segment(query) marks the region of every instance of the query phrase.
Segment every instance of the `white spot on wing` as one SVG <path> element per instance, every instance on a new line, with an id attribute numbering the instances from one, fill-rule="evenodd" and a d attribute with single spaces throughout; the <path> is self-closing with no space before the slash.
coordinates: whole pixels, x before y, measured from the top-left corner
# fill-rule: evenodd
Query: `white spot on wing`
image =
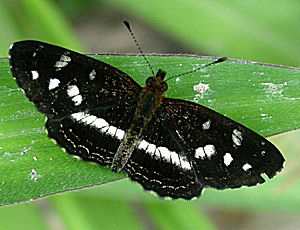
<path id="1" fill-rule="evenodd" d="M 99 131 L 105 133 L 107 132 L 110 126 L 107 126 L 100 128 Z"/>
<path id="2" fill-rule="evenodd" d="M 214 146 L 215 145 L 206 145 L 204 148 L 205 154 L 208 156 L 206 157 L 210 159 L 212 155 L 213 156 L 216 152 L 216 150 Z"/>
<path id="3" fill-rule="evenodd" d="M 80 92 L 79 93 L 79 88 L 75 85 L 71 85 L 69 86 L 68 87 L 67 92 L 69 96 L 69 97 L 73 97 L 79 94 Z"/>
<path id="4" fill-rule="evenodd" d="M 67 92 L 68 96 L 72 98 L 72 101 L 76 104 L 74 105 L 79 105 L 81 104 L 83 99 L 81 95 L 80 96 L 79 88 L 75 85 L 71 85 L 69 86 L 68 87 Z"/>
<path id="5" fill-rule="evenodd" d="M 181 167 L 184 169 L 191 170 L 191 166 L 189 162 L 186 160 L 182 158 L 181 159 L 180 163 L 181 161 Z"/>
<path id="6" fill-rule="evenodd" d="M 216 150 L 214 146 L 215 145 L 205 145 L 207 146 L 197 148 L 195 152 L 195 157 L 199 159 L 199 158 L 203 159 L 207 158 L 210 159 L 215 153 L 216 155 Z"/>
<path id="7" fill-rule="evenodd" d="M 79 112 L 77 113 L 73 113 L 71 116 L 77 121 L 78 121 L 85 117 L 87 115 L 83 112 Z"/>
<path id="8" fill-rule="evenodd" d="M 117 128 L 114 126 L 110 126 L 109 129 L 108 129 L 106 134 L 110 135 L 110 136 L 114 137 L 117 131 Z"/>
<path id="9" fill-rule="evenodd" d="M 154 154 L 156 149 L 156 145 L 152 144 L 149 144 L 147 149 L 146 152 L 147 153 Z"/>
<path id="10" fill-rule="evenodd" d="M 243 139 L 242 134 L 239 130 L 235 129 L 233 130 L 232 139 L 234 144 L 238 146 L 240 146 L 242 142 Z"/>
<path id="11" fill-rule="evenodd" d="M 75 104 L 76 106 L 81 104 L 83 100 L 82 96 L 80 95 L 78 95 L 74 97 L 73 96 L 72 100 Z"/>
<path id="12" fill-rule="evenodd" d="M 253 167 L 249 164 L 247 163 L 245 164 L 244 164 L 242 168 L 243 168 L 244 171 L 247 171 Z"/>
<path id="13" fill-rule="evenodd" d="M 68 64 L 71 60 L 72 59 L 68 56 L 64 55 L 62 55 L 59 60 L 59 62 L 58 60 L 55 64 L 55 67 L 60 68 L 67 66 Z"/>
<path id="14" fill-rule="evenodd" d="M 55 78 L 54 79 L 50 79 L 49 84 L 49 90 L 50 90 L 54 89 L 58 87 L 60 83 L 60 80 Z"/>
<path id="15" fill-rule="evenodd" d="M 138 149 L 145 150 L 148 148 L 149 142 L 148 142 L 144 140 L 142 140 L 139 145 L 138 148 Z"/>
<path id="16" fill-rule="evenodd" d="M 125 132 L 123 130 L 119 129 L 117 129 L 117 131 L 115 135 L 117 138 L 117 139 L 122 140 L 123 140 L 124 136 L 125 136 Z"/>
<path id="17" fill-rule="evenodd" d="M 209 120 L 204 123 L 202 125 L 203 130 L 208 130 L 210 128 L 211 124 L 211 120 Z"/>
<path id="18" fill-rule="evenodd" d="M 200 147 L 196 149 L 195 153 L 195 157 L 199 159 L 199 158 L 204 159 L 205 158 L 205 154 L 204 149 L 203 147 Z"/>
<path id="19" fill-rule="evenodd" d="M 227 166 L 229 166 L 233 160 L 233 159 L 230 153 L 226 153 L 223 158 L 224 158 L 224 164 Z"/>
<path id="20" fill-rule="evenodd" d="M 82 122 L 86 124 L 90 124 L 94 122 L 97 118 L 98 117 L 91 115 L 89 115 L 81 119 Z"/>
<path id="21" fill-rule="evenodd" d="M 242 134 L 239 130 L 235 129 L 233 130 L 233 134 L 235 134 L 238 138 L 242 140 Z"/>
<path id="22" fill-rule="evenodd" d="M 179 155 L 175 152 L 173 151 L 170 152 L 171 158 L 172 163 L 176 165 L 180 165 Z M 183 162 L 184 162 L 183 158 L 182 161 Z"/>
<path id="23" fill-rule="evenodd" d="M 148 142 L 145 140 L 141 140 L 137 147 L 138 149 L 146 151 L 146 153 L 150 154 L 157 159 L 161 159 L 166 161 L 172 164 L 174 164 L 184 169 L 189 170 L 191 169 L 191 166 L 187 159 L 172 151 L 165 147 L 160 147 L 156 148 L 156 145 Z M 74 120 L 91 126 L 97 128 L 100 132 L 104 133 L 120 140 L 122 140 L 126 134 L 124 130 L 118 129 L 114 126 L 112 126 L 102 118 L 97 118 L 96 116 L 83 112 L 79 112 L 77 113 L 73 113 L 71 116 Z"/>
<path id="24" fill-rule="evenodd" d="M 99 128 L 99 129 L 104 127 L 108 127 L 109 125 L 105 120 L 101 118 L 97 118 L 92 124 L 92 126 L 96 127 L 94 128 Z"/>
<path id="25" fill-rule="evenodd" d="M 32 75 L 32 80 L 35 80 L 39 78 L 39 75 L 37 71 L 36 70 L 32 70 L 34 71 L 31 71 Z"/>
<path id="26" fill-rule="evenodd" d="M 184 169 L 191 169 L 190 163 L 184 158 L 179 156 L 176 152 L 172 151 L 165 147 L 158 147 L 155 152 L 155 156 L 157 159 L 161 159 L 162 158 L 166 161 L 181 167 Z"/>
<path id="27" fill-rule="evenodd" d="M 159 158 L 162 157 L 167 160 L 171 159 L 170 158 L 170 152 L 168 148 L 164 147 L 158 147 L 155 155 Z"/>
<path id="28" fill-rule="evenodd" d="M 89 75 L 90 80 L 94 80 L 96 75 L 96 71 L 94 70 L 92 70 Z"/>

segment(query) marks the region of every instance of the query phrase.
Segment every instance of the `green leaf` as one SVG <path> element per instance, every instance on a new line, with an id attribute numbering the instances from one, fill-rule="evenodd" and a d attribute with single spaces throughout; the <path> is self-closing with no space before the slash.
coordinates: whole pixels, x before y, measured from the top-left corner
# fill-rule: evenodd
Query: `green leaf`
<path id="1" fill-rule="evenodd" d="M 6 55 L 9 47 L 15 40 L 36 39 L 46 41 L 50 43 L 54 43 L 65 47 L 79 50 L 83 50 L 77 39 L 75 37 L 70 25 L 65 18 L 63 14 L 52 1 L 44 0 L 43 1 L 35 0 L 17 1 L 13 4 L 8 0 L 2 0 L 0 3 L 0 56 Z"/>
<path id="2" fill-rule="evenodd" d="M 139 229 L 143 229 L 141 224 L 139 222 L 136 214 L 134 208 L 130 206 L 126 199 L 124 200 L 104 199 L 100 197 L 88 197 L 80 196 L 79 193 L 69 193 L 62 196 L 57 196 L 52 198 L 48 200 L 55 211 L 56 215 L 59 216 L 65 229 L 86 229 L 84 230 L 93 229 L 128 229 L 132 230 Z"/>
<path id="3" fill-rule="evenodd" d="M 167 39 L 175 40 L 180 44 L 190 48 L 194 53 L 199 52 L 217 56 L 228 56 L 239 59 L 247 58 L 249 60 L 298 66 L 300 62 L 299 15 L 300 2 L 295 0 L 285 0 L 269 1 L 254 0 L 250 1 L 230 0 L 225 1 L 223 0 L 191 0 L 187 1 L 177 0 L 142 0 L 138 1 L 106 0 L 107 3 L 124 11 L 126 15 L 133 15 L 165 35 Z"/>
<path id="4" fill-rule="evenodd" d="M 33 229 L 45 230 L 49 229 L 49 228 L 45 222 L 44 218 L 44 214 L 38 206 L 32 203 L 25 203 L 17 206 L 13 206 L 5 207 L 0 208 L 0 220 L 1 224 L 0 226 L 0 230 L 15 229 L 22 229 L 26 230 Z"/>
<path id="5" fill-rule="evenodd" d="M 161 203 L 163 202 L 156 202 L 152 203 L 144 203 L 144 206 L 148 214 L 156 225 L 161 227 L 159 229 L 169 230 L 194 229 L 202 229 L 211 230 L 215 228 L 206 215 L 201 211 L 196 203 L 191 203 L 167 202 Z"/>
<path id="6" fill-rule="evenodd" d="M 0 190 L 0 204 L 7 204 L 40 197 L 81 187 L 105 183 L 123 178 L 125 174 L 113 174 L 107 168 L 77 160 L 63 151 L 46 137 L 44 126 L 45 116 L 39 113 L 18 88 L 10 73 L 8 59 L 0 59 Z M 247 126 L 257 132 L 265 136 L 298 128 L 300 127 L 299 111 L 300 107 L 300 93 L 298 89 L 300 82 L 300 69 L 270 66 L 232 61 L 229 61 L 210 67 L 205 70 L 168 81 L 169 89 L 165 96 L 185 99 L 205 105 Z M 167 77 L 191 70 L 211 61 L 203 58 L 188 56 L 150 56 L 149 60 L 155 70 L 162 67 L 168 73 Z M 141 57 L 135 56 L 126 56 L 109 55 L 96 57 L 126 72 L 138 82 L 143 85 L 146 77 L 150 75 L 150 71 Z"/>

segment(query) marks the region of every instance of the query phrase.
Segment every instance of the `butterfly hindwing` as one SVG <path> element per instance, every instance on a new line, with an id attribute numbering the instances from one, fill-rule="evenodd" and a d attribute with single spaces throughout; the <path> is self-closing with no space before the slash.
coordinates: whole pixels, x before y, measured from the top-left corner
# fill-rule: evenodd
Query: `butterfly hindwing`
<path id="1" fill-rule="evenodd" d="M 85 161 L 90 161 L 95 162 L 101 165 L 110 165 L 117 149 L 120 143 L 121 142 L 119 138 L 115 138 L 116 135 L 108 133 L 109 126 L 103 126 L 102 131 L 104 132 L 100 132 L 100 129 L 90 124 L 84 122 L 78 121 L 70 117 L 65 118 L 60 120 L 48 119 L 46 123 L 46 127 L 48 131 L 48 137 L 55 139 L 59 146 L 65 148 L 68 153 L 74 155 L 78 156 Z"/>
<path id="2" fill-rule="evenodd" d="M 131 179 L 141 184 L 144 189 L 153 191 L 162 197 L 167 197 L 189 199 L 200 196 L 204 187 L 195 181 L 195 177 L 194 172 L 188 159 L 184 155 L 180 155 L 179 151 L 174 140 L 170 134 L 166 125 L 161 117 L 156 116 L 152 119 L 151 123 L 146 126 L 139 144 L 133 153 L 129 161 L 125 167 L 125 170 Z"/>
<path id="3" fill-rule="evenodd" d="M 202 194 L 203 187 L 195 182 L 195 179 L 192 170 L 182 170 L 182 168 L 177 166 L 172 163 L 168 162 L 162 157 L 152 157 L 153 154 L 146 154 L 142 149 L 136 149 L 125 167 L 125 170 L 129 177 L 131 179 L 141 184 L 145 190 L 150 190 L 155 192 L 161 197 L 170 197 L 174 199 L 181 198 L 189 200 L 196 197 L 198 197 Z"/>

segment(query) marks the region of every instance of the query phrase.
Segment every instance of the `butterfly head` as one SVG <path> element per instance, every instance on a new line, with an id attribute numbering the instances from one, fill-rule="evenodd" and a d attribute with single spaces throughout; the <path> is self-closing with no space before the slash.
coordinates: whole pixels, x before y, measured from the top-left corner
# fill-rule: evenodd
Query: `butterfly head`
<path id="1" fill-rule="evenodd" d="M 166 72 L 159 69 L 155 77 L 151 77 L 147 78 L 146 82 L 146 86 L 150 88 L 156 89 L 163 93 L 164 92 L 168 89 L 168 85 L 167 84 L 164 80 L 165 76 L 166 76 Z"/>

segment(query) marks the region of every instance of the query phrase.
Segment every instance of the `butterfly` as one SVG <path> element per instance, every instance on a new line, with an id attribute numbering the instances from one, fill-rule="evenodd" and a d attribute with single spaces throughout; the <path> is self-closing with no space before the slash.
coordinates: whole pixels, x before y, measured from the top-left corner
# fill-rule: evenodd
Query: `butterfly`
<path id="1" fill-rule="evenodd" d="M 263 137 L 242 125 L 204 106 L 189 101 L 163 97 L 168 87 L 165 78 L 166 72 L 160 70 L 153 76 L 147 78 L 145 86 L 141 86 L 125 73 L 115 67 L 82 54 L 60 47 L 38 41 L 27 40 L 14 43 L 9 50 L 11 71 L 17 83 L 24 91 L 26 95 L 39 111 L 47 116 L 46 127 L 49 137 L 53 139 L 70 154 L 79 156 L 85 161 L 91 161 L 103 166 L 110 166 L 113 172 L 125 171 L 130 179 L 141 184 L 145 190 L 152 190 L 161 197 L 182 198 L 188 200 L 200 196 L 206 186 L 218 189 L 235 188 L 243 186 L 252 186 L 265 182 L 261 174 L 265 174 L 270 178 L 276 175 L 283 167 L 285 160 L 277 148 Z M 222 63 L 226 59 L 219 59 L 211 64 Z"/>

